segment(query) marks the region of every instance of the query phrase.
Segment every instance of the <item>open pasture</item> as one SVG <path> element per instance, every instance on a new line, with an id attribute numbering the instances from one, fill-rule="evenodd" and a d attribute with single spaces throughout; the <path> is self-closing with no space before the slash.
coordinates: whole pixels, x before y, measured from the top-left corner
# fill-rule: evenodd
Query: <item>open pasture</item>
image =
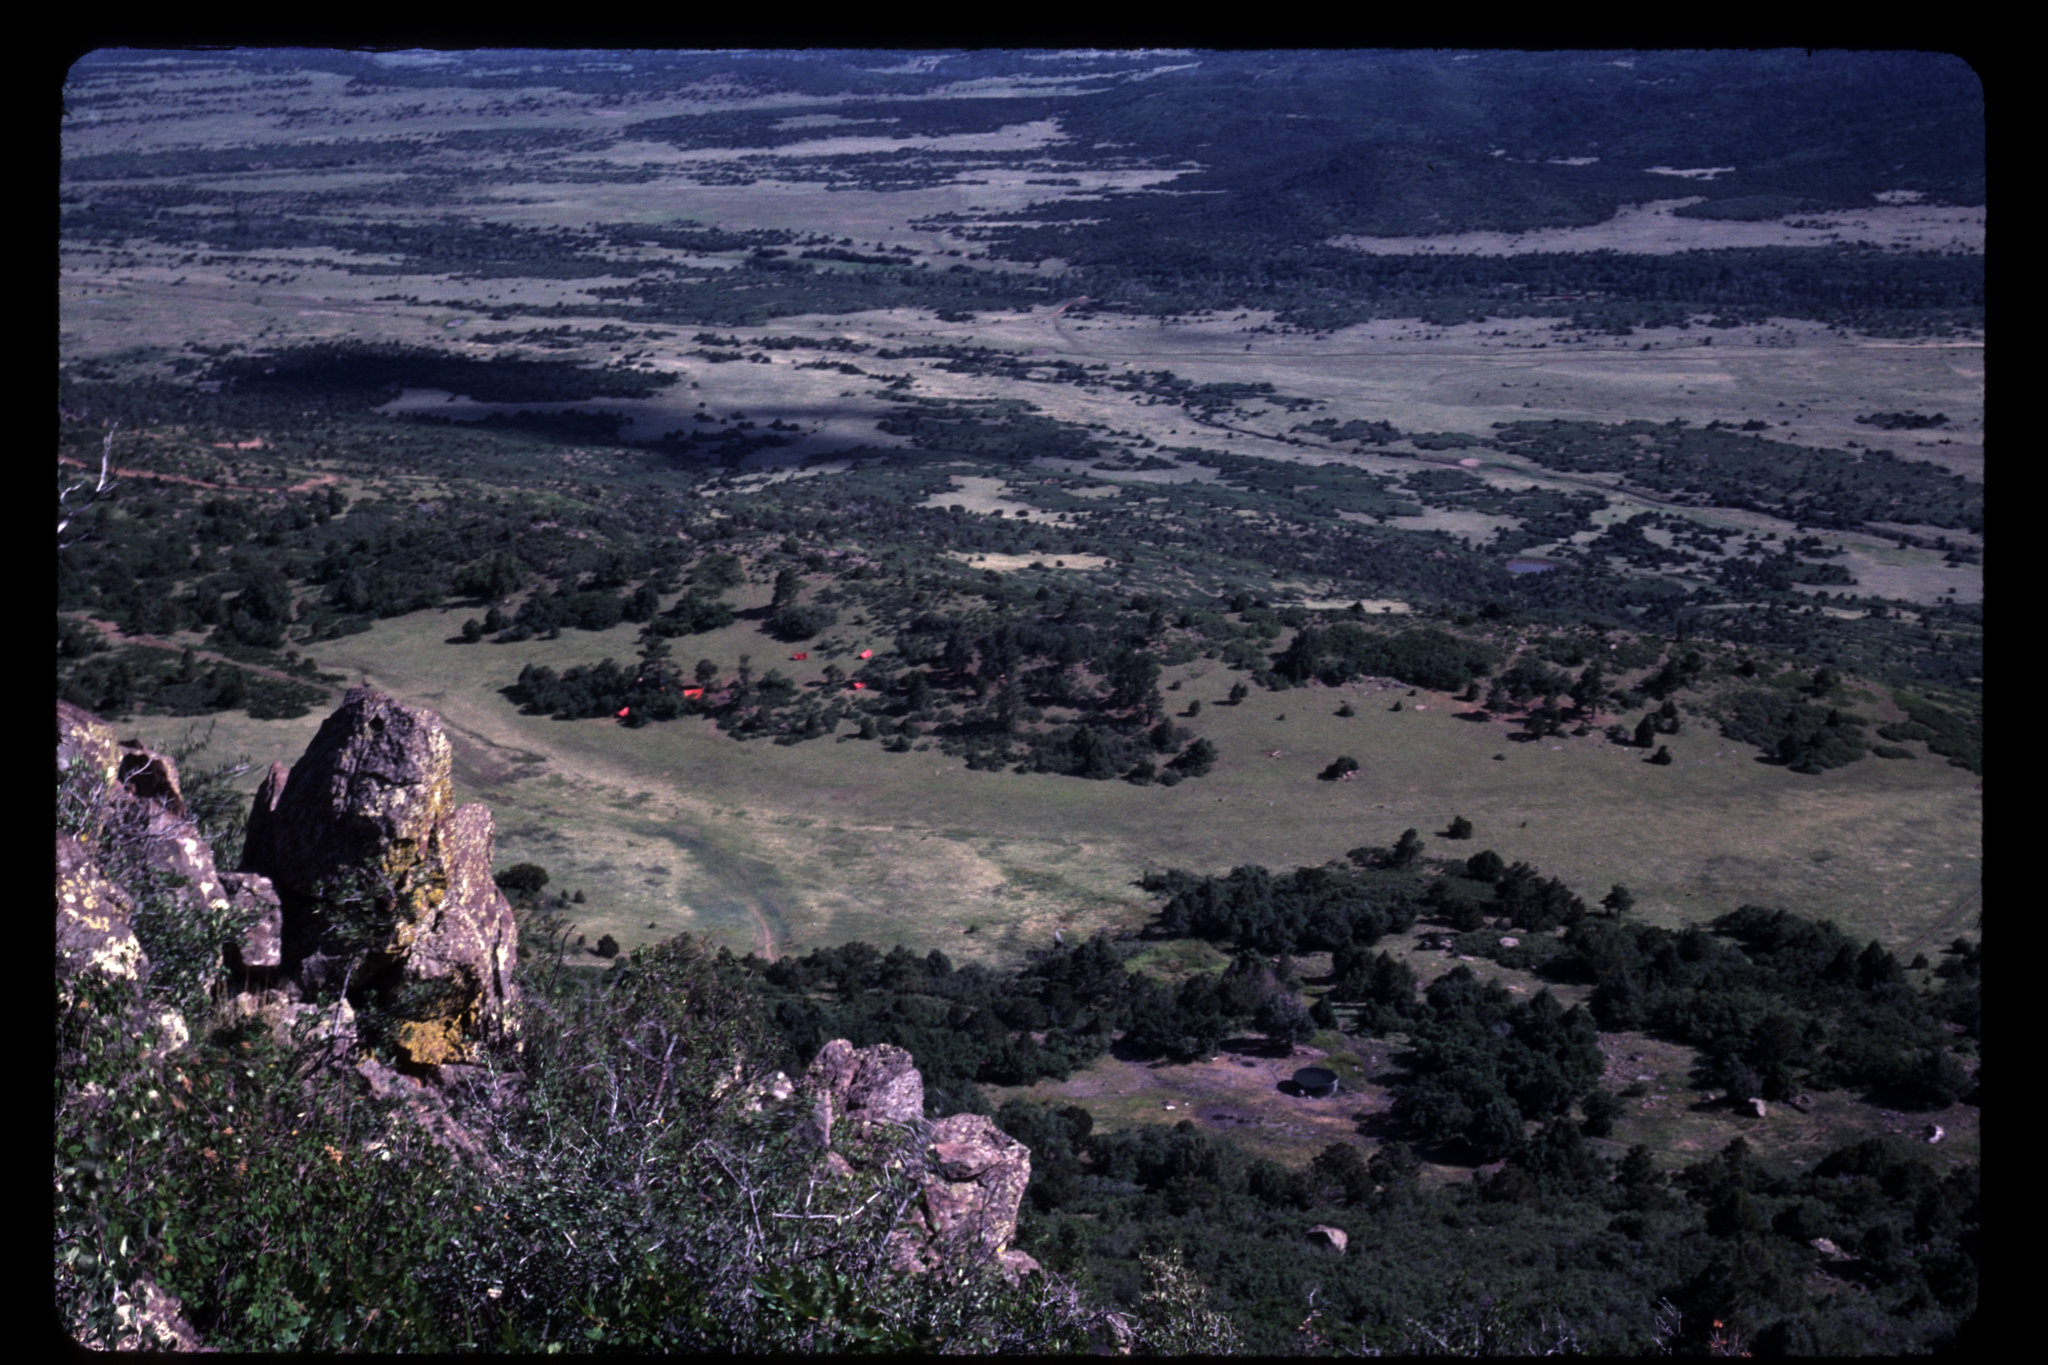
<path id="1" fill-rule="evenodd" d="M 322 647 L 321 664 L 442 714 L 455 741 L 460 798 L 490 802 L 497 819 L 500 864 L 534 860 L 551 869 L 553 888 L 587 891 L 577 919 L 592 939 L 607 931 L 628 945 L 687 929 L 735 947 L 781 953 L 856 939 L 1008 962 L 1065 934 L 1141 927 L 1152 906 L 1132 882 L 1149 867 L 1219 873 L 1246 862 L 1282 869 L 1321 863 L 1419 829 L 1432 856 L 1463 856 L 1486 847 L 1560 877 L 1591 902 L 1623 882 L 1647 921 L 1675 925 L 1757 902 L 1824 918 L 1895 948 L 1942 941 L 1971 927 L 1981 872 L 1981 792 L 1976 778 L 1935 758 L 1863 762 L 1811 777 L 1790 772 L 1696 723 L 1668 741 L 1677 762 L 1662 768 L 1595 735 L 1516 743 L 1503 722 L 1474 722 L 1450 696 L 1370 683 L 1254 694 L 1238 707 L 1221 704 L 1234 675 L 1199 660 L 1162 676 L 1171 710 L 1205 702 L 1191 726 L 1223 754 L 1213 774 L 1169 789 L 1045 775 L 971 772 L 934 749 L 893 755 L 842 733 L 796 746 L 736 742 L 702 721 L 629 729 L 607 719 L 566 722 L 519 714 L 499 692 L 527 661 L 557 667 L 634 656 L 633 627 L 509 645 L 451 645 L 462 611 L 419 612 Z M 742 652 L 806 685 L 822 677 L 744 622 L 678 643 L 679 662 L 707 656 L 729 670 Z M 292 761 L 318 720 L 260 723 L 224 716 L 213 751 Z M 156 718 L 123 729 L 159 743 L 183 733 L 186 723 Z M 1356 780 L 1324 783 L 1316 775 L 1339 754 L 1360 760 Z M 1459 813 L 1476 825 L 1467 844 L 1432 837 Z M 840 627 L 853 647 L 890 646 Z"/>

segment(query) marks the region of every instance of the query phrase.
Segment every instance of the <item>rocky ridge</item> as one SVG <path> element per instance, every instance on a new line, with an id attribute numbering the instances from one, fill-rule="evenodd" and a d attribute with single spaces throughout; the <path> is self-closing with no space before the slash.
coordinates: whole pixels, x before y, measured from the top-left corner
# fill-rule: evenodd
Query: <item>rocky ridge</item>
<path id="1" fill-rule="evenodd" d="M 254 798 L 240 868 L 224 874 L 186 808 L 175 761 L 132 742 L 124 743 L 88 712 L 58 703 L 59 788 L 83 807 L 57 841 L 56 934 L 60 1001 L 79 998 L 88 982 L 126 993 L 135 1034 L 152 1038 L 156 1058 L 187 1045 L 192 1027 L 257 1020 L 282 1042 L 325 1044 L 330 1064 L 354 1069 L 370 1093 L 404 1099 L 443 1144 L 482 1160 L 478 1147 L 437 1098 L 491 1046 L 518 1044 L 520 996 L 514 973 L 518 925 L 492 874 L 493 836 L 489 809 L 452 802 L 452 750 L 438 716 L 359 687 L 324 724 L 297 764 L 273 766 Z M 757 1097 L 796 1105 L 826 1173 L 846 1177 L 910 1140 L 917 1150 L 917 1192 L 891 1239 L 891 1264 L 906 1274 L 987 1261 L 1015 1284 L 1039 1266 L 1011 1244 L 1030 1171 L 1030 1150 L 980 1115 L 925 1119 L 923 1081 L 907 1051 L 885 1045 L 857 1049 L 843 1039 L 827 1043 L 799 1082 Z M 134 930 L 135 901 L 119 882 L 142 872 L 191 912 L 239 926 L 219 947 L 213 1019 L 191 1020 L 143 1007 L 150 965 Z M 145 1282 L 136 1301 L 161 1340 L 197 1344 L 176 1300 Z M 400 1066 L 395 1069 L 370 1055 L 372 1018 Z M 124 855 L 117 875 L 99 865 L 108 834 Z"/>

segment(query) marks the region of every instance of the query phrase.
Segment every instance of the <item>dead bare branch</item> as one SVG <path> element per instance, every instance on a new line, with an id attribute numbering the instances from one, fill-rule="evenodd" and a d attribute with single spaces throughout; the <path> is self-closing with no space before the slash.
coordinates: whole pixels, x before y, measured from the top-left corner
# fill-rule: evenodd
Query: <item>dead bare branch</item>
<path id="1" fill-rule="evenodd" d="M 117 420 L 109 428 L 103 442 L 102 459 L 97 482 L 89 488 L 85 480 L 60 490 L 57 531 L 59 551 L 68 548 L 87 538 L 89 531 L 67 536 L 72 523 L 86 510 L 103 498 L 111 496 L 117 484 L 111 468 L 111 456 L 115 435 L 119 424 Z"/>

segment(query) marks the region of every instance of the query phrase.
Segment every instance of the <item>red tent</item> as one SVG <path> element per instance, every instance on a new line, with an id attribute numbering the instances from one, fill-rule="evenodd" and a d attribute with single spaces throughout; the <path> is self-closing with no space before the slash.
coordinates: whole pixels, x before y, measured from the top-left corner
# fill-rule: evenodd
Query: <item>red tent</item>
<path id="1" fill-rule="evenodd" d="M 791 656 L 792 661 L 803 661 L 808 659 L 808 652 L 798 652 Z"/>
<path id="2" fill-rule="evenodd" d="M 858 657 L 863 660 L 871 659 L 873 655 L 872 649 L 868 649 L 860 652 Z"/>
<path id="3" fill-rule="evenodd" d="M 701 687 L 687 688 L 683 688 L 683 695 L 685 699 L 698 699 L 703 697 L 705 689 Z"/>
<path id="4" fill-rule="evenodd" d="M 861 681 L 853 681 L 850 686 L 855 690 L 865 690 L 866 684 Z"/>
<path id="5" fill-rule="evenodd" d="M 630 707 L 625 708 L 621 708 L 617 714 L 619 718 L 624 718 L 629 715 Z"/>

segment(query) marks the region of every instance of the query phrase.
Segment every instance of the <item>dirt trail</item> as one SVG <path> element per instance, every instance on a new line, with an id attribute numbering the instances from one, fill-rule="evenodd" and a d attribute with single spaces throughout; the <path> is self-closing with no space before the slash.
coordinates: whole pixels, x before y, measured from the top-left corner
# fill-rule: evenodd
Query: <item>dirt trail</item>
<path id="1" fill-rule="evenodd" d="M 215 483 L 186 476 L 143 469 L 115 467 L 110 472 L 117 478 L 145 479 L 234 492 L 269 493 L 287 493 L 306 492 L 321 487 L 341 482 L 341 476 L 333 473 L 316 474 L 289 486 Z M 59 465 L 89 470 L 94 468 L 91 462 L 72 457 L 58 456 Z"/>
<path id="2" fill-rule="evenodd" d="M 527 752 L 523 736 L 488 704 L 452 691 L 441 691 L 428 680 L 393 667 L 388 662 L 329 655 L 336 671 L 347 671 L 369 685 L 436 712 L 455 739 L 487 751 Z M 777 961 L 779 949 L 770 915 L 781 909 L 776 891 L 745 866 L 750 856 L 714 844 L 689 850 L 735 905 L 743 909 L 754 926 L 757 951 L 766 961 Z M 612 761 L 570 745 L 549 746 L 545 770 L 580 788 L 629 793 L 647 786 L 649 774 L 631 765 Z M 677 814 L 692 804 L 686 793 L 670 788 L 661 803 Z M 604 719 L 567 724 L 605 724 Z"/>
<path id="3" fill-rule="evenodd" d="M 757 929 L 760 957 L 767 962 L 772 964 L 778 959 L 769 924 L 756 905 L 749 903 L 746 908 Z"/>

